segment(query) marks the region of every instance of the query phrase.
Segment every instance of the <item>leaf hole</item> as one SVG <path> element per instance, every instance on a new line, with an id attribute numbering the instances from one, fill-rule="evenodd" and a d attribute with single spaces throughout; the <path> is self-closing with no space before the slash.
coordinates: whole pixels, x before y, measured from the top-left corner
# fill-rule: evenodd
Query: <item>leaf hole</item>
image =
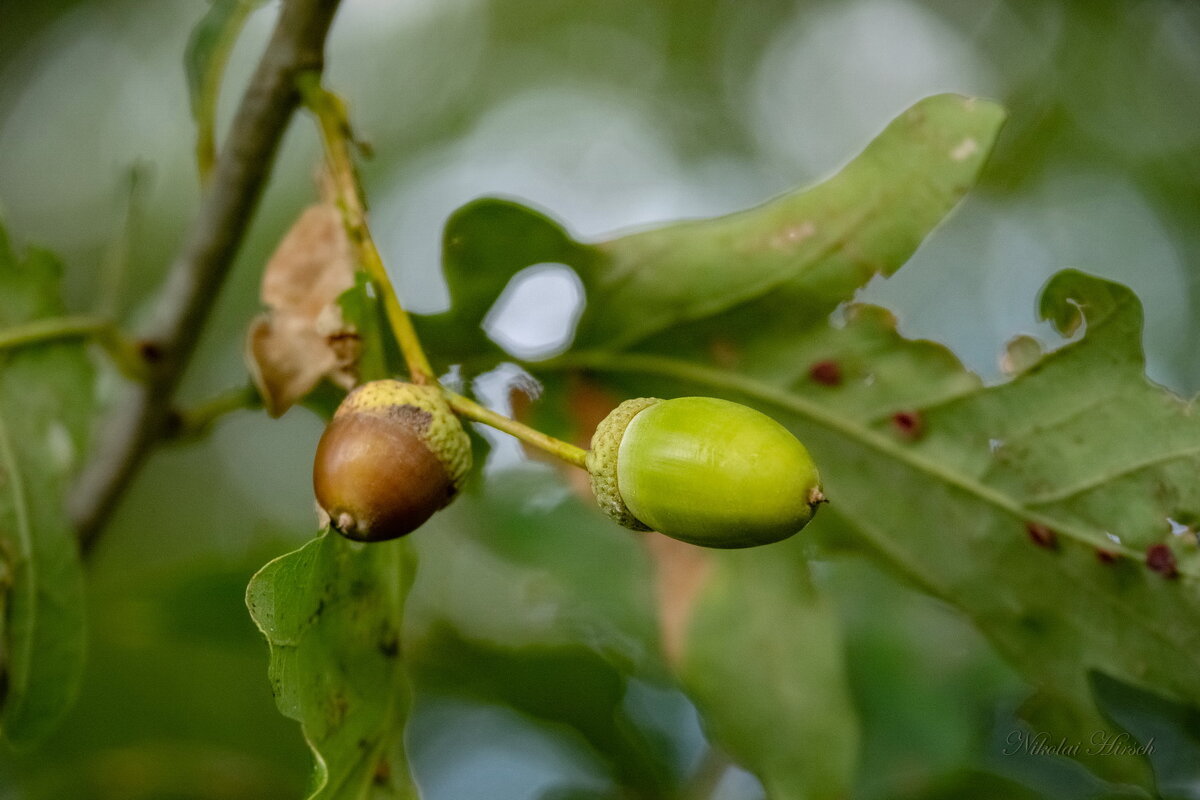
<path id="1" fill-rule="evenodd" d="M 513 356 L 525 360 L 544 359 L 561 353 L 569 347 L 585 302 L 583 286 L 575 272 L 564 264 L 542 263 L 525 268 L 513 276 L 484 319 L 483 328 L 489 337 Z"/>

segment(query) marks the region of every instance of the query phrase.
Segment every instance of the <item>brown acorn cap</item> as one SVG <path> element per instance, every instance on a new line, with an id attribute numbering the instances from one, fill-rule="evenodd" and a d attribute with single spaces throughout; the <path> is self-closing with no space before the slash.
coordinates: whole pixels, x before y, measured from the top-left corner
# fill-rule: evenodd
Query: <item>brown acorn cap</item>
<path id="1" fill-rule="evenodd" d="M 396 538 L 414 530 L 451 501 L 461 487 L 471 466 L 470 440 L 438 388 L 387 380 L 361 385 L 346 397 L 322 436 L 314 463 L 314 490 L 319 504 L 329 517 L 331 527 L 349 538 L 368 541 Z"/>
<path id="2" fill-rule="evenodd" d="M 636 415 L 647 408 L 662 401 L 657 398 L 637 398 L 626 400 L 616 407 L 596 428 L 587 457 L 587 467 L 591 480 L 591 488 L 599 506 L 609 517 L 622 526 L 633 530 L 646 531 L 651 529 L 638 520 L 627 507 L 620 494 L 617 478 L 617 459 L 620 443 L 627 427 Z"/>

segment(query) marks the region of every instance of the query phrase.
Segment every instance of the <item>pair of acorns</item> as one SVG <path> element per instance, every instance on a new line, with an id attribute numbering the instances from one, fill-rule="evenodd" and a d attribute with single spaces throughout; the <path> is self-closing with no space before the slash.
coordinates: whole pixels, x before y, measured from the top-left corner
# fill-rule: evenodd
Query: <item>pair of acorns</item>
<path id="1" fill-rule="evenodd" d="M 693 544 L 723 548 L 747 547 L 783 540 L 805 526 L 823 499 L 817 470 L 805 447 L 780 423 L 749 407 L 716 398 L 687 397 L 665 400 L 646 398 L 627 400 L 610 413 L 596 429 L 587 458 L 592 488 L 600 507 L 619 524 L 635 530 L 652 530 Z M 471 444 L 460 422 L 438 387 L 383 380 L 362 385 L 347 395 L 320 439 L 314 465 L 314 491 L 334 530 L 349 538 L 364 542 L 398 538 L 416 529 L 457 495 L 471 467 Z"/>

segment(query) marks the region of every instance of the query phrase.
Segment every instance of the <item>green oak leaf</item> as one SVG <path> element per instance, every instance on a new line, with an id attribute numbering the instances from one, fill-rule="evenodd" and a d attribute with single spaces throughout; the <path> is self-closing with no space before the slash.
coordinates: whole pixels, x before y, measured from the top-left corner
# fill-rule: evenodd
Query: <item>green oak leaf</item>
<path id="1" fill-rule="evenodd" d="M 357 370 L 360 383 L 387 378 L 397 373 L 402 360 L 388 328 L 381 305 L 370 290 L 371 282 L 366 273 L 360 270 L 355 275 L 355 285 L 337 297 L 344 321 L 354 327 L 360 347 L 357 362 Z"/>
<path id="2" fill-rule="evenodd" d="M 635 725 L 625 704 L 629 678 L 593 650 L 582 645 L 544 645 L 508 647 L 493 642 L 469 641 L 443 623 L 424 636 L 413 659 L 414 680 L 419 690 L 467 697 L 481 702 L 505 704 L 534 720 L 576 733 L 611 768 L 613 782 L 632 797 L 670 797 L 681 776 L 674 775 L 663 747 Z"/>
<path id="3" fill-rule="evenodd" d="M 362 798 L 418 798 L 409 772 L 402 739 L 411 700 L 407 673 L 401 654 L 403 607 L 414 569 L 407 542 L 396 541 L 365 546 L 326 532 L 300 549 L 268 563 L 251 580 L 246 597 L 248 609 L 271 646 L 270 677 L 277 704 L 283 715 L 298 720 L 316 761 L 308 795 L 310 800 L 346 800 Z"/>
<path id="4" fill-rule="evenodd" d="M 789 330 L 821 318 L 872 276 L 893 274 L 974 183 L 1005 117 L 998 104 L 946 93 L 924 99 L 898 117 L 858 156 L 825 182 L 785 194 L 758 207 L 716 219 L 679 222 L 593 244 L 575 242 L 563 227 L 545 215 L 510 200 L 483 198 L 461 208 L 448 220 L 444 234 L 443 269 L 451 296 L 451 311 L 417 320 L 423 336 L 435 345 L 435 356 L 450 362 L 501 354 L 479 328 L 493 302 L 516 272 L 537 263 L 562 263 L 574 268 L 583 282 L 588 302 L 576 329 L 575 346 L 625 347 L 670 329 L 680 334 L 690 322 L 724 314 L 723 337 L 777 323 Z M 678 342 L 671 341 L 671 352 L 679 352 Z"/>
<path id="5" fill-rule="evenodd" d="M 197 126 L 197 155 L 203 173 L 212 166 L 211 159 L 215 158 L 215 134 L 217 105 L 223 73 L 231 51 L 250 13 L 263 4 L 266 0 L 212 0 L 208 10 L 193 28 L 185 49 L 184 62 L 191 112 Z"/>
<path id="6" fill-rule="evenodd" d="M 986 388 L 963 378 L 966 372 L 944 356 L 911 359 L 908 382 L 925 384 L 930 396 L 890 395 L 889 383 L 854 371 L 834 386 L 817 382 L 802 368 L 771 381 L 693 362 L 636 353 L 579 354 L 574 362 L 595 371 L 644 375 L 638 389 L 665 394 L 704 391 L 748 401 L 784 420 L 805 441 L 820 466 L 831 504 L 817 516 L 816 531 L 828 520 L 849 528 L 882 563 L 963 611 L 1040 692 L 1026 710 L 1033 725 L 1082 741 L 1106 726 L 1092 699 L 1086 676 L 1093 669 L 1190 704 L 1200 704 L 1200 693 L 1191 677 L 1200 662 L 1200 600 L 1194 586 L 1200 575 L 1200 557 L 1190 525 L 1200 518 L 1200 491 L 1192 477 L 1200 466 L 1200 428 L 1188 403 L 1146 379 L 1140 341 L 1142 308 L 1128 288 L 1075 271 L 1064 271 L 1043 292 L 1041 313 L 1067 334 L 1086 327 L 1082 337 L 1050 352 L 1006 384 Z M 863 338 L 879 339 L 881 314 L 856 315 L 826 341 L 821 358 L 839 363 L 863 351 Z M 1105 778 L 1146 783 L 1146 765 L 1136 757 L 1079 755 Z M 1151 546 L 1169 547 L 1177 562 L 1178 579 L 1149 569 L 1144 552 Z M 905 341 L 893 332 L 895 349 L 934 354 L 931 343 Z"/>
<path id="7" fill-rule="evenodd" d="M 58 341 L 0 351 L 0 589 L 3 605 L 2 649 L 0 653 L 6 689 L 0 711 L 0 731 L 10 744 L 23 747 L 36 743 L 52 731 L 73 702 L 81 681 L 85 639 L 82 573 L 76 540 L 62 505 L 69 481 L 86 449 L 93 403 L 94 372 L 81 341 Z M 64 314 L 59 289 L 61 266 L 50 253 L 34 250 L 19 261 L 0 226 L 0 329 Z"/>
<path id="8" fill-rule="evenodd" d="M 815 381 L 803 360 L 771 379 L 649 354 L 620 353 L 578 354 L 574 361 L 594 371 L 643 375 L 636 389 L 659 394 L 709 392 L 748 401 L 784 420 L 806 442 L 821 467 L 831 505 L 819 514 L 813 533 L 834 522 L 849 528 L 885 565 L 964 611 L 993 643 L 1041 692 L 1026 708 L 1030 721 L 1062 735 L 1088 736 L 1105 725 L 1091 698 L 1085 674 L 1092 668 L 1186 702 L 1200 703 L 1200 696 L 1189 676 L 1197 665 L 1197 604 L 1193 583 L 1200 575 L 1200 556 L 1187 525 L 1200 518 L 1200 491 L 1191 479 L 1200 458 L 1200 430 L 1186 402 L 1146 380 L 1140 342 L 1142 309 L 1128 288 L 1068 270 L 1052 280 L 1043 293 L 1041 312 L 1066 335 L 1086 326 L 1084 336 L 1046 355 L 1006 384 L 985 388 L 931 342 L 908 342 L 888 327 L 885 313 L 864 309 L 849 315 L 843 328 L 806 331 L 804 339 L 823 342 L 817 350 L 797 341 L 779 344 L 787 352 L 848 365 L 836 386 Z M 1106 756 L 1089 764 L 1108 779 L 1145 782 L 1141 759 Z M 1144 563 L 1146 547 L 1166 544 L 1177 556 L 1179 580 L 1157 574 Z M 1051 532 L 1052 547 L 1032 542 L 1031 525 Z M 890 338 L 890 352 L 856 360 Z M 923 386 L 917 395 L 896 386 Z"/>
<path id="9" fill-rule="evenodd" d="M 447 221 L 443 235 L 443 271 L 451 301 L 451 309 L 440 314 L 413 317 L 422 341 L 428 343 L 433 356 L 445 364 L 486 356 L 494 361 L 503 358 L 503 350 L 488 338 L 481 327 L 489 310 L 514 275 L 526 267 L 541 263 L 561 263 L 577 267 L 599 256 L 594 248 L 573 241 L 563 228 L 549 217 L 516 202 L 494 198 L 482 198 L 459 208 Z"/>
<path id="10" fill-rule="evenodd" d="M 813 187 L 791 192 L 752 209 L 715 219 L 680 222 L 598 244 L 603 257 L 575 265 L 587 290 L 588 304 L 577 329 L 576 346 L 628 347 L 661 331 L 738 308 L 759 319 L 764 309 L 787 314 L 787 323 L 822 317 L 876 274 L 888 276 L 898 269 L 976 180 L 1006 115 L 999 105 L 973 98 L 944 94 L 926 98 L 903 113 L 836 175 Z"/>
<path id="11" fill-rule="evenodd" d="M 808 565 L 795 555 L 798 539 L 772 546 L 713 553 L 703 587 L 691 610 L 678 667 L 681 684 L 702 711 L 708 733 L 740 763 L 760 776 L 771 800 L 850 797 L 857 762 L 859 735 L 857 715 L 850 698 L 843 658 L 840 624 L 834 607 L 819 595 L 808 576 Z"/>

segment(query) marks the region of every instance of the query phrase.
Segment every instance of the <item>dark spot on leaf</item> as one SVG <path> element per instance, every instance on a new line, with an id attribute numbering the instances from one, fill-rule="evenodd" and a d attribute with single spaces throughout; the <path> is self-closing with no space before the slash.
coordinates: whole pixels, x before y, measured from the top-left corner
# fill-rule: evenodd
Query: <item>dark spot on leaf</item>
<path id="1" fill-rule="evenodd" d="M 169 409 L 166 414 L 163 424 L 163 436 L 166 438 L 173 438 L 178 436 L 183 432 L 184 422 L 183 416 L 178 409 Z"/>
<path id="2" fill-rule="evenodd" d="M 161 362 L 165 355 L 165 349 L 158 343 L 151 340 L 142 340 L 137 343 L 138 351 L 142 359 L 149 364 L 155 364 Z"/>
<path id="3" fill-rule="evenodd" d="M 1103 564 L 1114 564 L 1118 559 L 1118 554 L 1114 551 L 1102 548 L 1096 548 L 1096 556 L 1099 562 Z"/>
<path id="4" fill-rule="evenodd" d="M 334 726 L 340 725 L 345 718 L 349 705 L 344 693 L 338 692 L 329 699 L 328 716 L 328 721 Z"/>
<path id="5" fill-rule="evenodd" d="M 391 780 L 391 767 L 386 759 L 381 759 L 376 765 L 373 777 L 373 781 L 376 785 L 385 786 L 389 784 Z"/>
<path id="6" fill-rule="evenodd" d="M 842 380 L 841 370 L 837 362 L 830 360 L 823 360 L 813 364 L 809 370 L 809 375 L 812 380 L 820 384 L 828 386 L 836 386 L 841 384 Z"/>
<path id="7" fill-rule="evenodd" d="M 911 441 L 920 438 L 924 429 L 923 419 L 918 411 L 898 411 L 891 416 L 892 425 L 900 436 Z"/>
<path id="8" fill-rule="evenodd" d="M 325 608 L 325 599 L 323 596 L 319 601 L 317 607 L 309 617 L 308 622 L 311 625 L 316 623 L 319 619 Z"/>
<path id="9" fill-rule="evenodd" d="M 1146 563 L 1148 568 L 1166 578 L 1171 579 L 1178 576 L 1177 564 L 1174 554 L 1168 545 L 1161 543 L 1148 546 L 1146 553 Z"/>
<path id="10" fill-rule="evenodd" d="M 1035 544 L 1044 548 L 1053 550 L 1057 549 L 1058 545 L 1057 533 L 1052 529 L 1040 523 L 1032 522 L 1026 522 L 1026 529 L 1030 539 Z"/>
<path id="11" fill-rule="evenodd" d="M 398 656 L 400 651 L 400 647 L 399 638 L 394 631 L 387 631 L 378 644 L 378 648 L 381 654 L 387 658 L 394 658 Z"/>

